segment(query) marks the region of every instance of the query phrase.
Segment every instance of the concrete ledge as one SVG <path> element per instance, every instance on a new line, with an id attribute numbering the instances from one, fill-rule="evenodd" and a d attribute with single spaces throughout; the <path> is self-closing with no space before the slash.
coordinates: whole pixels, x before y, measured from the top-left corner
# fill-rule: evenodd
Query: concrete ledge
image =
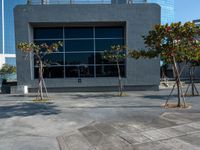
<path id="1" fill-rule="evenodd" d="M 114 86 L 104 86 L 100 87 L 65 87 L 47 88 L 48 92 L 107 92 L 118 91 L 118 87 Z M 148 91 L 146 90 L 151 91 L 157 91 L 159 90 L 159 86 L 157 85 L 136 85 L 134 86 L 125 86 L 124 89 L 126 91 Z M 37 88 L 29 88 L 29 92 L 37 92 Z"/>

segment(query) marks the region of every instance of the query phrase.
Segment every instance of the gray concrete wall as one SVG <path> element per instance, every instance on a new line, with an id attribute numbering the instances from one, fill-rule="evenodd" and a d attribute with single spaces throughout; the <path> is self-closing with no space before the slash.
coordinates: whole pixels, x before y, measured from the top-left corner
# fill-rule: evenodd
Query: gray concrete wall
<path id="1" fill-rule="evenodd" d="M 76 23 L 84 23 L 88 24 L 93 23 L 114 23 L 121 22 L 125 23 L 126 27 L 126 43 L 129 49 L 140 49 L 145 47 L 143 42 L 142 35 L 144 35 L 156 24 L 160 23 L 160 9 L 159 5 L 155 4 L 137 4 L 103 5 L 96 5 L 33 5 L 35 6 L 27 5 L 22 5 L 18 6 L 14 9 L 15 23 L 15 31 L 16 43 L 24 41 L 32 41 L 33 36 L 32 31 L 33 26 L 41 26 L 64 25 Z M 139 87 L 137 86 L 155 87 L 157 88 L 159 84 L 160 74 L 159 59 L 143 59 L 135 60 L 131 58 L 127 58 L 126 74 L 126 78 L 122 79 L 127 87 Z M 82 83 L 78 83 L 77 78 L 59 79 L 46 79 L 46 83 L 47 87 L 51 88 L 56 87 L 93 87 L 114 86 L 118 85 L 117 78 L 109 77 L 100 77 L 96 78 L 82 78 Z M 37 80 L 33 78 L 33 62 L 31 54 L 27 57 L 28 59 L 24 60 L 26 55 L 18 50 L 17 50 L 16 54 L 18 85 L 27 85 L 32 88 L 35 88 L 37 85 Z"/>

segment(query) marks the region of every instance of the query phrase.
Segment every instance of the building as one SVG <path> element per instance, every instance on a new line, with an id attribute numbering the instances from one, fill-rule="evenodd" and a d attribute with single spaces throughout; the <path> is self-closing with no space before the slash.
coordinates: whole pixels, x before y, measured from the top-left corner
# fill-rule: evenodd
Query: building
<path id="1" fill-rule="evenodd" d="M 0 5 L 1 9 L 0 14 L 0 69 L 2 65 L 2 64 L 6 63 L 12 65 L 16 65 L 15 54 L 16 49 L 15 48 L 14 29 L 14 20 L 13 11 L 14 7 L 18 4 L 23 4 L 27 1 L 25 0 L 0 0 Z"/>
<path id="2" fill-rule="evenodd" d="M 193 21 L 196 25 L 200 26 L 200 19 L 195 20 Z"/>
<path id="3" fill-rule="evenodd" d="M 110 4 L 86 4 L 82 5 L 78 4 L 70 5 L 68 4 L 64 5 L 19 5 L 14 9 L 15 23 L 15 35 L 16 43 L 23 42 L 21 41 L 40 43 L 50 43 L 58 41 L 63 41 L 64 45 L 58 52 L 49 55 L 45 58 L 49 63 L 44 69 L 44 75 L 47 86 L 49 90 L 76 90 L 79 86 L 78 90 L 86 91 L 115 89 L 118 84 L 117 79 L 117 75 L 116 64 L 107 62 L 102 59 L 102 55 L 104 51 L 110 49 L 110 46 L 118 44 L 127 46 L 134 49 L 144 48 L 144 43 L 141 35 L 145 34 L 156 24 L 160 24 L 160 6 L 156 4 L 128 4 L 124 1 L 121 0 L 120 3 L 115 1 Z M 136 90 L 149 89 L 154 90 L 158 89 L 160 77 L 159 78 L 160 66 L 159 59 L 142 59 L 136 60 L 129 58 L 125 61 L 120 63 L 121 72 L 126 89 Z M 24 60 L 25 54 L 20 51 L 16 51 L 18 84 L 21 85 L 27 85 L 32 89 L 37 88 L 37 73 L 38 67 L 34 61 L 34 56 L 29 56 L 27 60 Z"/>
<path id="4" fill-rule="evenodd" d="M 109 4 L 113 1 L 120 2 L 120 0 L 72 0 L 23 0 L 0 0 L 1 4 L 0 5 L 1 9 L 0 16 L 0 61 L 0 67 L 5 63 L 11 64 L 12 65 L 16 65 L 15 54 L 16 48 L 15 50 L 14 35 L 14 26 L 13 9 L 16 5 L 21 4 L 31 3 L 34 4 L 62 4 L 71 4 L 69 3 L 78 4 L 88 4 L 86 3 L 92 4 L 96 4 L 100 3 Z M 160 5 L 161 7 L 161 22 L 162 24 L 169 23 L 173 22 L 174 18 L 174 0 L 131 0 L 128 2 L 135 3 L 156 3 Z"/>

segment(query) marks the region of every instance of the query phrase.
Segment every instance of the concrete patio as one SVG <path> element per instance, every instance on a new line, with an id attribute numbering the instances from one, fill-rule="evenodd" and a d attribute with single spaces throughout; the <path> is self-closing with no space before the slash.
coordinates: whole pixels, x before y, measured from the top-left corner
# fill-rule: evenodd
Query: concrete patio
<path id="1" fill-rule="evenodd" d="M 165 109 L 160 107 L 165 101 L 170 91 L 165 88 L 159 91 L 127 92 L 127 96 L 123 97 L 119 97 L 114 93 L 50 93 L 52 100 L 47 103 L 36 103 L 32 102 L 35 96 L 33 93 L 25 97 L 21 95 L 0 95 L 0 150 L 155 150 L 196 150 L 200 149 L 200 97 L 187 97 L 187 101 L 192 107 L 188 109 Z M 169 100 L 175 103 L 176 99 L 173 95 Z"/>

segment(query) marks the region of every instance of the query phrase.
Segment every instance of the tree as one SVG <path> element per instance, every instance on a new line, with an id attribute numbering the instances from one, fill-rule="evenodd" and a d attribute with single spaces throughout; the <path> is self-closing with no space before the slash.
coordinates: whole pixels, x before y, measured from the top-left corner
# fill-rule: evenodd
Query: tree
<path id="1" fill-rule="evenodd" d="M 43 88 L 45 88 L 47 95 L 47 91 L 43 77 L 43 71 L 44 73 L 43 67 L 45 62 L 44 61 L 44 57 L 49 54 L 58 50 L 58 48 L 62 46 L 62 42 L 54 43 L 50 45 L 45 44 L 47 43 L 39 44 L 39 45 L 32 43 L 22 42 L 17 45 L 17 47 L 18 49 L 26 53 L 32 53 L 34 56 L 36 62 L 39 68 L 38 73 L 38 91 L 37 100 L 39 96 L 40 100 L 42 100 L 44 99 Z"/>
<path id="2" fill-rule="evenodd" d="M 189 63 L 189 80 L 190 80 L 186 90 L 185 95 L 187 96 L 190 86 L 191 88 L 191 94 L 188 94 L 192 96 L 199 95 L 199 92 L 196 86 L 194 81 L 195 79 L 195 70 L 197 66 L 200 66 L 200 59 L 198 60 L 192 59 L 194 60 L 190 60 Z"/>
<path id="3" fill-rule="evenodd" d="M 148 35 L 147 36 L 143 36 L 145 45 L 146 45 L 147 51 L 144 50 L 140 51 L 133 50 L 130 54 L 133 58 L 141 58 L 139 57 L 148 58 L 156 57 L 160 56 L 161 58 L 165 63 L 172 64 L 174 70 L 175 76 L 175 82 L 177 89 L 177 94 L 178 102 L 177 107 L 181 107 L 182 106 L 181 102 L 181 98 L 185 107 L 185 101 L 184 94 L 182 89 L 180 76 L 182 71 L 179 70 L 177 63 L 183 62 L 187 62 L 189 60 L 193 57 L 194 58 L 192 55 L 199 57 L 200 44 L 196 37 L 200 36 L 200 27 L 197 27 L 194 23 L 188 22 L 182 25 L 179 21 L 179 23 L 172 23 L 171 25 L 165 24 L 167 25 L 156 25 L 153 30 L 149 31 Z M 167 106 L 168 101 L 167 99 L 166 104 Z M 171 95 L 173 89 L 170 94 Z"/>
<path id="4" fill-rule="evenodd" d="M 2 76 L 4 78 L 6 75 L 16 73 L 16 67 L 8 64 L 3 64 L 3 66 L 0 70 L 0 76 Z"/>
<path id="5" fill-rule="evenodd" d="M 120 62 L 121 62 L 125 61 L 127 57 L 126 50 L 126 46 L 118 45 L 113 45 L 115 46 L 111 46 L 111 49 L 104 52 L 104 59 L 108 60 L 108 61 L 116 63 L 117 67 L 118 77 L 118 84 L 119 92 L 119 96 L 122 96 L 123 94 L 123 87 L 121 75 L 120 64 L 119 66 Z"/>

